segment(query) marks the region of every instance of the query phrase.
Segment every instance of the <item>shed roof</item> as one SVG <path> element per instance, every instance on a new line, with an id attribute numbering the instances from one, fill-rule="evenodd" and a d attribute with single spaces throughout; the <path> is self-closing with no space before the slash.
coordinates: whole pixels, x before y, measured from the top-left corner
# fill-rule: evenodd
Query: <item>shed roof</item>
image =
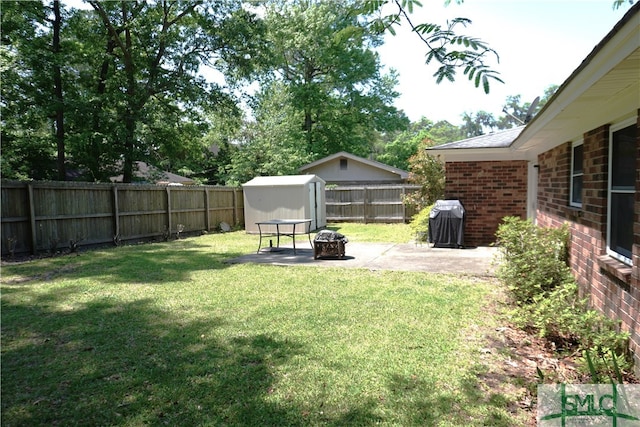
<path id="1" fill-rule="evenodd" d="M 303 185 L 311 182 L 315 182 L 319 181 L 323 182 L 325 181 L 315 175 L 309 174 L 304 175 L 296 175 L 274 176 L 259 176 L 241 185 L 244 186 L 282 186 Z"/>

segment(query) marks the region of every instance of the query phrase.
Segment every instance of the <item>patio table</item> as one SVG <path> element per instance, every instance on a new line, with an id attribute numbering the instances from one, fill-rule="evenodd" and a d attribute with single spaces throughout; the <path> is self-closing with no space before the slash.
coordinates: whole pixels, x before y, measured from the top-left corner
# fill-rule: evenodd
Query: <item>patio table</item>
<path id="1" fill-rule="evenodd" d="M 311 247 L 313 247 L 310 237 L 310 228 L 312 220 L 310 219 L 271 219 L 262 221 L 256 222 L 259 230 L 260 237 L 259 246 L 257 252 L 258 254 L 262 246 L 262 241 L 263 237 L 276 237 L 277 239 L 276 248 L 279 248 L 280 236 L 287 236 L 292 237 L 294 254 L 296 254 L 296 247 L 295 238 L 296 234 L 307 234 Z M 265 226 L 275 226 L 276 228 L 276 232 L 263 232 L 262 227 Z M 296 233 L 296 227 L 301 225 L 305 226 L 303 231 L 299 227 Z M 285 226 L 285 230 L 281 230 L 281 226 Z M 290 226 L 291 230 L 287 230 Z"/>

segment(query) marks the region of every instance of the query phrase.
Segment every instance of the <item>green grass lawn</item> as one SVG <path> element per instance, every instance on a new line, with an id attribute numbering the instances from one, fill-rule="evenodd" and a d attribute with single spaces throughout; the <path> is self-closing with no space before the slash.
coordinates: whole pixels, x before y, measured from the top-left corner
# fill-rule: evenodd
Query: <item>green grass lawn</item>
<path id="1" fill-rule="evenodd" d="M 411 272 L 390 272 L 349 269 L 225 264 L 224 260 L 255 251 L 257 238 L 240 231 L 161 243 L 126 246 L 2 266 L 2 426 L 66 425 L 231 425 L 235 426 L 378 425 L 416 426 L 431 425 L 517 425 L 522 422 L 507 410 L 510 397 L 485 388 L 477 376 L 487 370 L 479 358 L 483 330 L 495 327 L 496 320 L 487 310 L 496 285 L 479 279 Z M 383 226 L 338 224 L 332 226 L 355 241 L 406 241 L 410 236 L 407 225 Z"/>

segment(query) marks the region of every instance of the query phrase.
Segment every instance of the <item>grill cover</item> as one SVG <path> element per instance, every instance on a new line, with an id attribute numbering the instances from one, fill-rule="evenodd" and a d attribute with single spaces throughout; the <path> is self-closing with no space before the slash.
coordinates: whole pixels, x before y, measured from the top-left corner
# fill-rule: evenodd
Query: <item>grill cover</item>
<path id="1" fill-rule="evenodd" d="M 459 200 L 438 200 L 430 213 L 428 235 L 429 242 L 434 244 L 434 247 L 447 247 L 451 248 L 464 246 L 464 224 L 465 212 L 464 208 Z"/>

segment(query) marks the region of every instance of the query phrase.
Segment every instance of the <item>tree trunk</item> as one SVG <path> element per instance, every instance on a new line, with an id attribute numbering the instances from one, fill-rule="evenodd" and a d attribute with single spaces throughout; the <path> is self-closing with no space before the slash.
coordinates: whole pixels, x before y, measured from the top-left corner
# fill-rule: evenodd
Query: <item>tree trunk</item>
<path id="1" fill-rule="evenodd" d="M 60 41 L 60 35 L 62 20 L 60 10 L 60 4 L 59 0 L 54 0 L 53 5 L 54 16 L 53 27 L 53 33 L 52 50 L 54 59 L 53 64 L 53 73 L 55 100 L 55 123 L 57 151 L 57 169 L 58 179 L 62 181 L 66 181 L 65 150 L 64 110 L 64 102 L 61 71 L 59 63 L 59 58 L 61 50 Z"/>
<path id="2" fill-rule="evenodd" d="M 133 169 L 135 141 L 135 132 L 136 120 L 134 115 L 138 110 L 136 104 L 136 98 L 137 92 L 136 88 L 135 69 L 132 56 L 132 41 L 130 29 L 128 25 L 124 30 L 125 38 L 124 65 L 127 83 L 126 92 L 126 103 L 127 101 L 126 115 L 124 118 L 125 127 L 124 146 L 123 183 L 131 183 L 133 176 Z M 127 1 L 121 2 L 123 22 L 129 22 Z"/>
<path id="3" fill-rule="evenodd" d="M 305 108 L 304 119 L 304 129 L 306 136 L 308 152 L 312 152 L 312 146 L 313 142 L 312 137 L 312 127 L 313 123 L 311 110 L 309 108 Z"/>

